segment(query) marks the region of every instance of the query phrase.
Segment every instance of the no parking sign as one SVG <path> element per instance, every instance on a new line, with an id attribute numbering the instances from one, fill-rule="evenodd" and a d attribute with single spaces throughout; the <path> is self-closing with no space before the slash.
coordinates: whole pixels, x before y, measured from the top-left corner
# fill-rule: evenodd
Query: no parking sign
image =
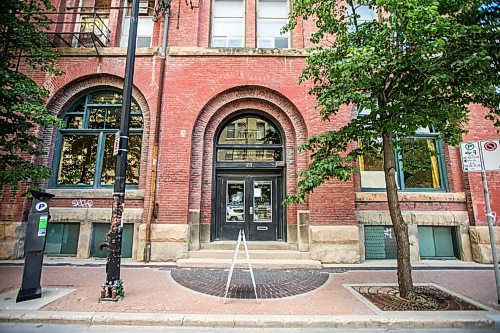
<path id="1" fill-rule="evenodd" d="M 484 168 L 485 171 L 491 171 L 500 170 L 500 140 L 488 140 L 484 141 L 480 141 L 480 143 Z"/>

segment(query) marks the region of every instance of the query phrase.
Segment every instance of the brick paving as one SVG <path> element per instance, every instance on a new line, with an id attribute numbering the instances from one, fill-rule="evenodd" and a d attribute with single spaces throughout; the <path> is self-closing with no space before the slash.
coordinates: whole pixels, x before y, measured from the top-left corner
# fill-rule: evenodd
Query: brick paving
<path id="1" fill-rule="evenodd" d="M 329 279 L 329 274 L 318 270 L 287 270 L 255 269 L 254 273 L 256 285 L 257 295 L 259 299 L 269 299 L 289 297 L 306 293 L 314 290 L 322 286 Z M 224 297 L 229 271 L 220 269 L 188 268 L 172 270 L 171 275 L 176 282 L 185 287 L 198 292 L 214 296 Z M 250 299 L 255 298 L 255 294 L 251 278 L 250 271 L 246 269 L 235 269 L 233 273 L 227 297 L 239 299 Z"/>
<path id="2" fill-rule="evenodd" d="M 321 287 L 304 294 L 299 294 L 293 297 L 273 298 L 264 299 L 258 303 L 252 298 L 240 299 L 230 299 L 225 304 L 221 298 L 200 293 L 184 287 L 175 281 L 171 276 L 184 269 L 170 269 L 149 267 L 139 265 L 122 269 L 122 277 L 126 291 L 125 298 L 118 302 L 98 302 L 100 287 L 105 279 L 105 266 L 98 267 L 58 267 L 44 266 L 42 274 L 42 288 L 69 288 L 75 290 L 45 306 L 40 310 L 54 312 L 81 311 L 102 313 L 107 312 L 133 313 L 202 314 L 237 315 L 354 315 L 359 316 L 375 314 L 374 310 L 352 292 L 346 285 L 379 284 L 397 284 L 397 273 L 394 269 L 371 270 L 361 270 L 339 269 L 337 273 L 333 273 L 333 269 L 315 271 L 329 274 L 330 278 Z M 497 304 L 494 273 L 492 267 L 488 270 L 421 270 L 413 272 L 414 283 L 432 283 L 490 307 L 500 310 Z M 17 291 L 20 286 L 22 275 L 22 266 L 0 265 L 0 292 Z M 300 270 L 295 271 L 289 270 L 287 274 L 295 273 L 298 280 Z M 307 281 L 301 281 L 301 286 L 307 286 Z M 247 275 L 250 281 L 249 272 L 241 272 Z M 259 284 L 259 276 L 255 277 Z"/>

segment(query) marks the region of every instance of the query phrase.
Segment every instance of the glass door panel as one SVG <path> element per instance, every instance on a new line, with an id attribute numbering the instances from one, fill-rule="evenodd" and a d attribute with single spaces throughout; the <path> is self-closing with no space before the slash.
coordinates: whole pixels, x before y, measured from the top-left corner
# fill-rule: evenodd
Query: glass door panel
<path id="1" fill-rule="evenodd" d="M 254 222 L 262 222 L 271 223 L 273 218 L 272 207 L 272 181 L 255 181 L 254 184 L 253 194 L 254 198 L 253 203 L 254 219 L 253 217 Z"/>
<path id="2" fill-rule="evenodd" d="M 228 181 L 226 185 L 227 186 L 226 191 L 226 223 L 237 222 L 245 222 L 245 185 L 244 181 Z"/>

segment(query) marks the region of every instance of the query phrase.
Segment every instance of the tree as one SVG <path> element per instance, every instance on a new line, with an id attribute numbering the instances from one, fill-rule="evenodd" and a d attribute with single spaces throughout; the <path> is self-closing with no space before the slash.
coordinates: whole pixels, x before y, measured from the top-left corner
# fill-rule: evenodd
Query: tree
<path id="1" fill-rule="evenodd" d="M 408 232 L 408 227 L 403 219 L 398 198 L 398 186 L 395 179 L 396 165 L 394 149 L 405 146 L 406 139 L 420 128 L 432 128 L 440 133 L 446 143 L 458 144 L 467 122 L 470 103 L 478 103 L 490 108 L 489 117 L 499 126 L 498 69 L 498 4 L 493 1 L 479 0 L 376 0 L 360 1 L 361 5 L 348 0 L 343 3 L 336 0 L 295 0 L 286 30 L 292 30 L 300 18 L 314 20 L 317 28 L 310 39 L 315 46 L 308 51 L 307 64 L 300 77 L 300 82 L 312 82 L 310 94 L 315 95 L 323 121 L 338 113 L 340 105 L 355 105 L 359 114 L 365 114 L 337 130 L 329 131 L 310 138 L 300 149 L 310 151 L 310 163 L 307 169 L 299 174 L 298 192 L 286 198 L 285 203 L 303 202 L 307 194 L 331 178 L 348 179 L 354 170 L 357 157 L 368 156 L 382 158 L 390 216 L 396 236 L 399 292 L 403 298 L 411 299 L 414 295 L 411 271 Z M 369 21 L 360 20 L 359 10 L 376 9 L 377 19 Z M 417 156 L 436 154 L 429 149 L 423 152 L 421 148 Z M 418 163 L 408 163 L 414 170 Z"/>
<path id="2" fill-rule="evenodd" d="M 30 187 L 36 187 L 39 181 L 48 178 L 50 174 L 50 169 L 40 164 L 37 158 L 44 155 L 41 149 L 41 141 L 37 134 L 40 126 L 62 125 L 61 121 L 49 112 L 44 103 L 50 93 L 19 69 L 24 65 L 29 69 L 56 74 L 61 73 L 52 66 L 57 56 L 54 50 L 50 48 L 47 36 L 44 31 L 48 30 L 51 22 L 45 13 L 56 10 L 49 0 L 2 0 L 0 4 L 0 142 L 1 151 L 0 156 L 0 186 L 6 185 L 18 190 L 23 181 L 27 181 Z"/>

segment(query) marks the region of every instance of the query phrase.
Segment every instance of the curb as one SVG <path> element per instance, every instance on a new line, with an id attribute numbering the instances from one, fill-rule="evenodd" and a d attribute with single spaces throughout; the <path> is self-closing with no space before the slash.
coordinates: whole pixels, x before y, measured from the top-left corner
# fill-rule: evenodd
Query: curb
<path id="1" fill-rule="evenodd" d="M 349 329 L 372 328 L 391 328 L 395 329 L 412 328 L 418 329 L 425 328 L 439 329 L 444 328 L 491 328 L 500 327 L 500 314 L 496 312 L 467 312 L 463 311 L 451 313 L 446 312 L 394 313 L 379 315 L 346 315 L 342 316 L 318 315 L 266 315 L 262 316 L 246 315 L 189 314 L 140 313 L 88 312 L 66 312 L 44 311 L 27 312 L 16 310 L 0 311 L 0 322 L 23 323 L 47 323 L 95 325 L 120 325 L 143 326 L 208 327 L 241 328 L 247 327 L 262 328 L 338 328 Z"/>

